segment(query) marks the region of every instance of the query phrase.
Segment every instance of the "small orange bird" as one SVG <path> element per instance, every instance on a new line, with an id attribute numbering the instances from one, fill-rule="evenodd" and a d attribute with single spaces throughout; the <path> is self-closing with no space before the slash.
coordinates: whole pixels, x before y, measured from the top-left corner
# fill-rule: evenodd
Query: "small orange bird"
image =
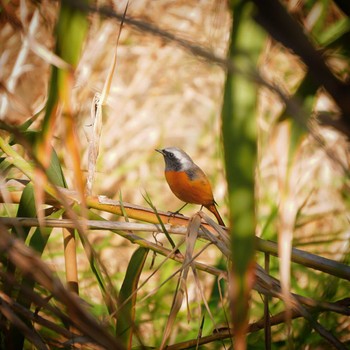
<path id="1" fill-rule="evenodd" d="M 172 191 L 178 198 L 186 203 L 180 210 L 189 203 L 202 205 L 214 214 L 219 224 L 225 227 L 225 225 L 216 207 L 217 204 L 214 199 L 212 189 L 208 179 L 204 172 L 194 163 L 190 156 L 180 149 L 175 147 L 168 147 L 170 148 L 158 149 L 155 150 L 164 156 L 165 164 L 165 176 L 169 186 Z"/>

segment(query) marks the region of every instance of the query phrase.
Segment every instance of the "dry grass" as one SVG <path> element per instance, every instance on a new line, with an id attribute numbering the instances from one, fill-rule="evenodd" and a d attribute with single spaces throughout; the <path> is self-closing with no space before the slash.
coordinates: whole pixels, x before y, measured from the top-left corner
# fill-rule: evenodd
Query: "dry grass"
<path id="1" fill-rule="evenodd" d="M 330 128 L 317 126 L 315 130 L 317 136 L 322 139 L 323 145 L 312 135 L 305 135 L 300 144 L 295 158 L 288 160 L 290 133 L 290 126 L 288 122 L 277 123 L 277 119 L 283 107 L 269 91 L 262 90 L 259 105 L 260 149 L 259 195 L 261 199 L 261 214 L 263 218 L 271 211 L 271 205 L 282 202 L 283 187 L 287 186 L 291 189 L 292 201 L 299 211 L 296 222 L 296 229 L 293 234 L 294 245 L 335 260 L 341 259 L 348 250 L 347 240 L 348 234 L 346 214 L 347 210 L 344 200 L 344 171 L 348 166 L 349 155 L 346 137 Z M 293 93 L 305 73 L 304 67 L 300 64 L 296 57 L 276 44 L 269 43 L 261 62 L 264 75 L 268 80 L 274 82 L 289 94 Z M 334 111 L 335 107 L 325 93 L 320 93 L 315 104 L 315 112 L 327 110 Z M 286 170 L 291 165 L 289 179 L 286 184 Z"/>
<path id="2" fill-rule="evenodd" d="M 104 111 L 101 142 L 93 192 L 132 203 L 147 206 L 143 197 L 146 192 L 159 210 L 175 210 L 182 205 L 168 189 L 163 173 L 163 160 L 153 149 L 168 146 L 178 146 L 186 150 L 206 172 L 212 180 L 214 193 L 223 215 L 227 214 L 225 194 L 226 190 L 221 153 L 220 115 L 225 74 L 221 68 L 191 55 L 175 45 L 125 26 L 118 45 L 117 69 Z M 342 259 L 348 252 L 348 238 L 347 205 L 344 199 L 344 173 L 339 165 L 348 166 L 347 144 L 343 136 L 333 130 L 317 127 L 325 142 L 323 147 L 311 136 L 305 137 L 300 145 L 290 175 L 290 199 L 298 210 L 293 240 L 296 246 L 335 260 Z M 40 58 L 37 53 L 39 44 L 51 51 L 53 46 L 52 28 L 57 15 L 57 3 L 41 1 L 38 28 L 21 67 L 13 72 L 14 62 L 23 45 L 20 29 L 7 22 L 0 31 L 0 76 L 1 88 L 12 78 L 17 79 L 16 87 L 8 95 L 2 88 L 0 98 L 10 100 L 10 107 L 2 117 L 9 124 L 20 124 L 33 115 L 44 105 L 49 81 L 49 56 L 44 52 Z M 219 55 L 225 55 L 230 28 L 230 15 L 224 1 L 151 1 L 135 0 L 129 4 L 128 15 L 153 22 L 179 36 L 209 48 Z M 72 98 L 77 111 L 78 131 L 83 162 L 82 167 L 86 172 L 88 144 L 86 134 L 91 132 L 90 109 L 94 93 L 102 91 L 116 45 L 119 24 L 112 20 L 102 20 L 96 15 L 91 15 L 89 33 L 76 74 L 76 84 Z M 282 106 L 272 93 L 262 89 L 259 101 L 259 161 L 258 192 L 260 233 L 271 210 L 281 202 L 281 189 L 285 185 L 289 134 L 288 127 L 276 120 Z M 263 74 L 268 80 L 276 83 L 289 94 L 293 93 L 305 72 L 298 59 L 270 41 L 261 60 Z M 104 231 L 89 233 L 89 238 L 118 288 L 128 262 L 135 247 L 120 236 Z M 78 252 L 81 296 L 98 305 L 102 298 L 93 276 L 89 275 L 88 262 L 80 246 Z M 50 237 L 44 257 L 60 275 L 64 269 L 60 231 Z M 71 188 L 74 183 L 74 176 L 65 145 L 64 127 L 57 124 L 55 134 L 55 147 L 64 166 L 64 172 Z M 150 335 L 144 341 L 161 338 L 161 330 L 147 318 L 154 304 L 148 305 L 146 301 L 140 305 L 146 320 L 140 328 L 141 333 Z M 36 7 L 32 3 L 23 1 L 14 11 L 26 33 Z M 143 297 L 174 271 L 174 266 L 164 269 L 141 290 L 139 297 Z M 258 320 L 262 314 L 260 296 L 254 293 L 252 320 Z M 189 301 L 195 305 L 200 299 L 192 279 L 188 285 Z M 213 265 L 218 258 L 217 252 L 209 249 L 200 259 Z M 299 271 L 297 288 L 307 288 L 311 280 Z M 193 331 L 196 322 L 192 320 L 189 326 L 182 321 L 178 331 Z M 319 108 L 330 101 L 321 93 L 317 101 Z M 276 225 L 263 238 L 276 239 Z M 123 12 L 125 1 L 114 4 L 116 10 Z M 170 305 L 172 295 L 165 295 L 163 305 Z M 183 213 L 191 214 L 198 209 L 190 205 Z M 203 277 L 204 284 L 213 285 L 212 277 Z M 283 332 L 277 330 L 274 339 L 284 338 Z M 200 316 L 199 307 L 192 312 Z M 97 314 L 103 315 L 105 310 L 96 310 Z M 106 218 L 116 218 L 104 212 Z M 181 309 L 183 321 L 186 311 Z"/>
<path id="3" fill-rule="evenodd" d="M 173 196 L 165 181 L 163 171 L 163 161 L 153 149 L 172 145 L 181 147 L 191 154 L 212 179 L 216 200 L 220 205 L 220 211 L 225 214 L 225 189 L 223 169 L 220 159 L 220 117 L 222 85 L 224 81 L 224 71 L 208 63 L 199 60 L 173 45 L 135 31 L 125 26 L 119 42 L 117 69 L 105 111 L 103 122 L 100 150 L 93 193 L 106 195 L 111 198 L 119 199 L 121 193 L 124 201 L 145 205 L 143 195 L 148 192 L 158 209 L 175 211 L 183 204 Z M 153 21 L 169 30 L 194 42 L 214 48 L 219 54 L 224 52 L 228 35 L 229 17 L 226 6 L 212 2 L 204 2 L 200 4 L 196 2 L 154 2 L 151 7 L 147 2 L 140 1 L 131 3 L 127 14 L 136 17 Z M 83 129 L 88 132 L 90 105 L 94 93 L 102 90 L 115 48 L 116 38 L 119 25 L 112 21 L 101 21 L 93 17 L 91 30 L 77 73 L 77 99 L 79 100 L 80 136 L 85 165 L 87 160 L 87 143 Z M 117 236 L 109 235 L 109 246 L 101 250 L 101 256 L 112 275 L 123 272 L 131 254 L 134 249 Z M 99 235 L 93 234 L 91 238 L 93 244 L 97 244 L 106 233 Z M 191 206 L 183 212 L 189 214 L 197 210 L 196 206 Z M 120 4 L 119 10 L 123 9 L 124 4 Z"/>
<path id="4" fill-rule="evenodd" d="M 118 198 L 120 190 L 125 201 L 143 203 L 142 193 L 146 191 L 154 198 L 159 197 L 158 207 L 164 207 L 173 201 L 172 194 L 167 191 L 163 177 L 163 163 L 154 151 L 155 147 L 174 145 L 186 149 L 218 184 L 224 180 L 222 175 L 215 179 L 220 167 L 217 157 L 219 153 L 219 117 L 221 101 L 221 91 L 224 75 L 220 69 L 205 62 L 201 62 L 175 46 L 132 30 L 125 26 L 118 49 L 118 65 L 107 107 L 103 123 L 101 151 L 95 188 L 95 192 Z M 218 51 L 222 53 L 226 44 L 229 22 L 228 13 L 223 5 L 215 6 L 214 2 L 193 3 L 158 2 L 149 7 L 143 2 L 137 2 L 130 5 L 130 15 L 166 23 L 166 28 L 193 41 L 216 47 Z M 82 106 L 80 114 L 83 126 L 89 124 L 90 99 L 95 91 L 101 91 L 113 53 L 118 25 L 111 21 L 104 21 L 99 27 L 95 25 L 85 49 L 78 73 L 79 95 L 88 97 Z M 223 203 L 224 189 L 218 186 L 215 190 L 218 203 Z M 220 26 L 215 26 L 216 21 L 220 21 Z M 80 137 L 84 145 L 84 135 Z"/>

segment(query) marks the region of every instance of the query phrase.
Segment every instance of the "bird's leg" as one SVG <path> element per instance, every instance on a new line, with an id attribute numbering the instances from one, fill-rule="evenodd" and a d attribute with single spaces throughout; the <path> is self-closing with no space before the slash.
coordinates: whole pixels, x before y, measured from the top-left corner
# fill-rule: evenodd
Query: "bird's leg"
<path id="1" fill-rule="evenodd" d="M 189 203 L 185 203 L 181 208 L 174 212 L 170 212 L 170 210 L 169 213 L 171 213 L 172 216 L 178 215 L 179 214 L 183 216 L 184 215 L 179 212 Z"/>

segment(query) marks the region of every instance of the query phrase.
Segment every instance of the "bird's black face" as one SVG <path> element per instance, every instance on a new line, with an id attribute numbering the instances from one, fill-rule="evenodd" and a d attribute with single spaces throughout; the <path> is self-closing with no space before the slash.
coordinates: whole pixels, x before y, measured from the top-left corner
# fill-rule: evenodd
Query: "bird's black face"
<path id="1" fill-rule="evenodd" d="M 165 171 L 182 171 L 186 169 L 188 164 L 189 165 L 193 163 L 191 159 L 186 153 L 181 150 L 177 148 L 171 147 L 163 149 L 160 150 L 158 149 L 155 150 L 160 153 L 164 156 L 165 164 Z"/>
<path id="2" fill-rule="evenodd" d="M 172 151 L 165 149 L 160 150 L 156 149 L 156 151 L 162 154 L 164 158 L 165 164 L 165 171 L 181 171 L 182 169 L 181 162 L 175 155 Z"/>

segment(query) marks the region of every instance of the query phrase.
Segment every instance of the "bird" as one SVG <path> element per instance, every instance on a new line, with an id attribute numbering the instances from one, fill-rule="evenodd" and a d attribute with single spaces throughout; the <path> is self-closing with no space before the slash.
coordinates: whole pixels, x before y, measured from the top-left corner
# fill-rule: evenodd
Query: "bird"
<path id="1" fill-rule="evenodd" d="M 170 188 L 177 198 L 186 203 L 175 213 L 177 213 L 189 203 L 203 206 L 213 213 L 220 225 L 225 226 L 224 222 L 217 209 L 212 190 L 211 185 L 206 175 L 200 167 L 196 165 L 188 154 L 181 149 L 176 147 L 166 147 L 168 148 L 154 150 L 163 155 L 165 163 L 165 177 Z"/>

